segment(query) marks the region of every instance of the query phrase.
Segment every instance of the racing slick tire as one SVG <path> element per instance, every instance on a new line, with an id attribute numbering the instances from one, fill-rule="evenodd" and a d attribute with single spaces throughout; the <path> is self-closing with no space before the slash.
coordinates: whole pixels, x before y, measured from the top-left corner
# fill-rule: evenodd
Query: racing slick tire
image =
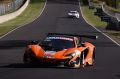
<path id="1" fill-rule="evenodd" d="M 80 68 L 81 63 L 80 62 L 80 58 L 77 58 L 76 61 L 75 65 L 74 63 L 74 68 Z"/>
<path id="2" fill-rule="evenodd" d="M 23 62 L 26 64 L 31 64 L 32 63 L 32 59 L 30 55 L 26 53 L 24 55 Z"/>
<path id="3" fill-rule="evenodd" d="M 71 66 L 72 68 L 76 68 L 76 69 L 80 68 L 81 64 L 81 61 L 79 57 L 77 58 L 76 59 L 76 60 L 71 62 Z"/>
<path id="4" fill-rule="evenodd" d="M 34 54 L 31 52 L 26 52 L 24 53 L 23 62 L 26 64 L 31 64 L 35 63 L 35 61 Z"/>

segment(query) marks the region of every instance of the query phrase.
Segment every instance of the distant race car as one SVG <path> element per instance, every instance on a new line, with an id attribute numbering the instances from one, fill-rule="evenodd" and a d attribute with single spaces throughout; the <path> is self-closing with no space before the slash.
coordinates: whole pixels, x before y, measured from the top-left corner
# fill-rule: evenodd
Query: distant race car
<path id="1" fill-rule="evenodd" d="M 82 37 L 83 38 L 87 38 L 96 39 L 97 37 L 98 36 L 83 35 L 79 35 L 65 34 L 53 33 L 49 33 L 45 39 L 41 42 L 35 43 L 34 42 L 27 46 L 26 51 L 25 51 L 23 60 L 25 64 L 29 64 L 33 63 L 31 64 L 37 63 L 46 64 L 50 65 L 48 64 L 57 65 L 63 65 L 68 67 L 77 68 L 83 67 L 87 65 L 93 65 L 94 63 L 96 53 L 96 49 L 94 45 L 88 42 L 81 42 Z"/>
<path id="2" fill-rule="evenodd" d="M 68 13 L 68 17 L 71 17 L 74 18 L 72 17 L 79 18 L 79 12 L 77 11 L 71 11 Z"/>

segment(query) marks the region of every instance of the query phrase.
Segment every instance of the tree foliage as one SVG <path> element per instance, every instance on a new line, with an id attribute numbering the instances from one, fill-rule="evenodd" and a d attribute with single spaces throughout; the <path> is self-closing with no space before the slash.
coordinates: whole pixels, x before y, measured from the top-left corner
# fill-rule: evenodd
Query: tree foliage
<path id="1" fill-rule="evenodd" d="M 80 0 L 83 5 L 88 5 L 88 0 Z"/>

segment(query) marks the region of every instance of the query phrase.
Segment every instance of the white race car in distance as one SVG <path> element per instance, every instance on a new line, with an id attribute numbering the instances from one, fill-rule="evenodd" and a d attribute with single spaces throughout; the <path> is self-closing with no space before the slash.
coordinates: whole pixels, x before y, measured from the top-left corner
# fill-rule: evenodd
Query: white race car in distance
<path id="1" fill-rule="evenodd" d="M 77 11 L 71 11 L 68 13 L 68 17 L 74 18 L 72 17 L 79 18 L 79 12 Z"/>

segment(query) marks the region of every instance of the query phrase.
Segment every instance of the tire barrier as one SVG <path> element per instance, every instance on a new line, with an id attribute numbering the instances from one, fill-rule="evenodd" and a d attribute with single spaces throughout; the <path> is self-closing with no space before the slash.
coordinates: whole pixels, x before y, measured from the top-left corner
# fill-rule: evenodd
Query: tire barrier
<path id="1" fill-rule="evenodd" d="M 107 29 L 111 30 L 115 30 L 120 31 L 120 13 L 116 12 L 112 10 L 110 10 L 106 7 L 105 3 L 102 3 L 101 6 L 102 7 L 96 8 L 96 12 L 94 12 L 94 15 L 96 15 L 100 17 L 102 19 L 100 20 L 108 23 L 108 24 L 106 28 Z"/>

